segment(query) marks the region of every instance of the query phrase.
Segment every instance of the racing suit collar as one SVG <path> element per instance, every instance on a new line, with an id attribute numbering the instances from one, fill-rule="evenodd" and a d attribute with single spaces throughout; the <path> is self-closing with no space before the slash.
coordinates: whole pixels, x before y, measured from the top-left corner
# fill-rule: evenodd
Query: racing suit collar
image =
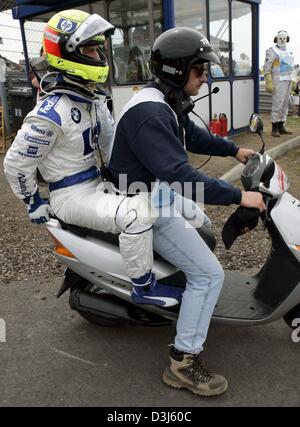
<path id="1" fill-rule="evenodd" d="M 51 81 L 44 87 L 41 89 L 45 90 L 42 93 L 44 94 L 39 98 L 43 99 L 50 95 L 65 94 L 78 97 L 83 101 L 80 102 L 87 102 L 91 103 L 92 101 L 96 100 L 98 96 L 97 91 L 95 94 L 94 90 L 72 80 L 65 76 L 61 73 L 57 73 L 56 77 Z M 96 91 L 96 85 L 95 88 Z"/>

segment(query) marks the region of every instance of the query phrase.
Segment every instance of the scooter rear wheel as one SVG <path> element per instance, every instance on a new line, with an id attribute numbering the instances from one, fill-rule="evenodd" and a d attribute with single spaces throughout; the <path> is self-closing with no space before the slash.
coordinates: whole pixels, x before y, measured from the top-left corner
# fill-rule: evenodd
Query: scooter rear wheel
<path id="1" fill-rule="evenodd" d="M 296 325 L 294 324 L 296 323 L 293 323 L 297 318 L 299 322 L 300 320 L 300 304 L 299 304 L 287 313 L 284 317 L 284 319 L 286 323 L 291 329 L 295 329 L 300 324 Z"/>

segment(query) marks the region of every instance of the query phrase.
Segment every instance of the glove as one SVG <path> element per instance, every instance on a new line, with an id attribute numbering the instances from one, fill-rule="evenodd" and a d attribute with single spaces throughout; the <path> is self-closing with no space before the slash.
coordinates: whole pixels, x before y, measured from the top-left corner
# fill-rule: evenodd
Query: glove
<path id="1" fill-rule="evenodd" d="M 35 194 L 29 198 L 27 198 L 24 200 L 27 205 L 29 217 L 32 223 L 39 224 L 43 224 L 49 221 L 50 217 L 49 215 L 53 215 L 54 213 L 48 202 L 40 197 L 38 190 L 37 190 Z"/>
<path id="2" fill-rule="evenodd" d="M 265 77 L 266 91 L 270 93 L 273 93 L 273 81 L 272 74 L 266 74 Z"/>
<path id="3" fill-rule="evenodd" d="M 256 208 L 246 208 L 240 206 L 228 219 L 225 224 L 222 231 L 222 238 L 226 249 L 229 250 L 232 245 L 238 236 L 250 231 L 256 227 L 258 223 L 260 215 L 260 210 Z"/>

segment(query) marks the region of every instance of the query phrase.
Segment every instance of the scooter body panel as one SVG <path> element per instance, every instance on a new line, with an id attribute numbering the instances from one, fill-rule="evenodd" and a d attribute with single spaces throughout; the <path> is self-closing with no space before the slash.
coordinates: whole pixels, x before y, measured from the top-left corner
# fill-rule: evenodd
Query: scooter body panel
<path id="1" fill-rule="evenodd" d="M 99 274 L 108 277 L 115 277 L 124 282 L 130 284 L 131 282 L 127 275 L 123 261 L 118 246 L 97 239 L 89 236 L 85 237 L 81 237 L 63 229 L 57 220 L 52 220 L 47 223 L 47 227 L 50 233 L 70 251 L 75 257 L 75 263 L 79 264 L 76 268 L 76 272 L 80 273 L 81 268 L 83 275 L 88 267 L 88 271 L 95 271 Z M 153 270 L 158 279 L 174 274 L 177 270 L 171 264 L 155 259 Z M 72 269 L 74 268 L 74 259 L 65 257 L 61 261 Z M 55 254 L 59 257 L 61 255 Z"/>
<path id="2" fill-rule="evenodd" d="M 73 262 L 69 262 L 68 265 L 71 270 L 90 283 L 119 298 L 119 304 L 116 303 L 116 306 L 121 305 L 125 303 L 129 303 L 134 306 L 138 307 L 155 314 L 161 315 L 170 320 L 176 320 L 178 316 L 179 306 L 171 307 L 172 310 L 164 309 L 154 305 L 142 305 L 134 303 L 131 298 L 131 285 L 127 282 L 120 280 L 116 277 L 112 276 L 104 276 L 101 272 L 96 269 L 91 270 L 91 269 L 83 267 L 79 267 L 79 263 Z M 96 296 L 97 302 L 94 303 L 99 305 L 99 311 L 101 311 L 102 301 Z M 65 261 L 60 256 L 61 262 Z"/>
<path id="3" fill-rule="evenodd" d="M 300 251 L 295 250 L 295 246 L 300 246 L 300 201 L 288 193 L 284 193 L 277 202 L 274 208 L 272 209 L 271 214 L 273 221 L 284 241 L 291 249 L 294 254 L 300 263 Z"/>
<path id="4" fill-rule="evenodd" d="M 299 252 L 295 247 L 300 244 L 300 202 L 286 192 L 280 198 L 271 212 L 272 219 L 274 223 L 269 230 L 273 243 L 272 251 L 262 271 L 257 276 L 235 271 L 226 271 L 224 285 L 212 319 L 216 323 L 235 326 L 252 326 L 266 324 L 280 319 L 290 310 L 300 303 L 300 265 Z M 120 306 L 125 303 L 135 305 L 131 298 L 131 283 L 126 273 L 118 245 L 97 239 L 91 236 L 82 237 L 62 228 L 60 223 L 52 219 L 47 225 L 49 232 L 59 241 L 72 252 L 75 258 L 70 258 L 59 254 L 55 255 L 73 271 L 89 282 L 117 297 L 115 314 L 119 312 Z M 184 274 L 165 261 L 160 258 L 155 260 L 153 270 L 160 281 L 166 284 L 170 283 L 184 288 L 186 280 Z M 290 288 L 285 290 L 284 297 L 280 294 L 282 287 L 282 279 L 277 280 L 280 275 L 280 271 L 274 274 L 274 267 L 276 271 L 280 260 L 284 261 L 283 270 L 293 268 L 293 283 Z M 175 321 L 178 316 L 179 306 L 166 309 L 150 305 L 143 305 L 143 309 Z M 104 310 L 101 298 L 97 297 L 92 303 L 99 306 L 99 312 Z M 268 299 L 269 295 L 273 295 L 272 300 Z M 288 278 L 289 272 L 284 273 Z M 87 296 L 83 295 L 83 302 Z M 276 291 L 276 285 L 280 292 Z"/>
<path id="5" fill-rule="evenodd" d="M 217 305 L 213 314 L 212 321 L 215 323 L 234 326 L 257 326 L 273 322 L 280 319 L 293 308 L 300 303 L 300 281 L 293 291 L 279 304 L 275 307 L 270 306 L 259 300 L 254 296 L 255 291 L 261 277 L 260 273 L 256 275 L 249 275 L 236 271 L 225 271 L 225 278 L 223 286 Z"/>

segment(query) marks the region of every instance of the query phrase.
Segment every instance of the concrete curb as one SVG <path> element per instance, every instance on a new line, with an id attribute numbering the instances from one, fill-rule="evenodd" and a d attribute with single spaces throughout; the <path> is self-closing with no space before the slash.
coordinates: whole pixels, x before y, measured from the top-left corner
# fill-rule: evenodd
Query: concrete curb
<path id="1" fill-rule="evenodd" d="M 300 146 L 300 136 L 298 136 L 275 147 L 265 152 L 269 155 L 274 159 L 275 159 L 281 156 L 287 152 L 291 150 Z M 240 179 L 243 170 L 245 166 L 242 164 L 240 164 L 230 170 L 221 177 L 219 178 L 222 180 L 229 182 L 233 182 Z"/>

